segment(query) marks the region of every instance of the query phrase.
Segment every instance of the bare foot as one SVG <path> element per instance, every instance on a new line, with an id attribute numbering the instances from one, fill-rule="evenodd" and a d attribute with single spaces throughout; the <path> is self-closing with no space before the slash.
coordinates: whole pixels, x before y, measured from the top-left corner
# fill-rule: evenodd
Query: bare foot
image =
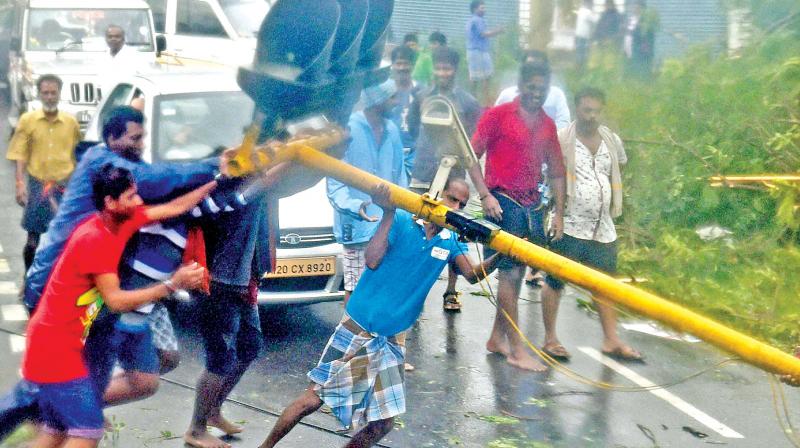
<path id="1" fill-rule="evenodd" d="M 486 348 L 489 352 L 499 354 L 503 356 L 509 356 L 510 352 L 510 347 L 508 341 L 504 339 L 500 342 L 498 342 L 494 339 L 490 339 L 486 344 Z"/>
<path id="2" fill-rule="evenodd" d="M 208 425 L 219 429 L 225 433 L 225 434 L 230 435 L 241 433 L 243 431 L 243 427 L 234 423 L 229 421 L 220 415 L 215 417 L 209 417 L 207 421 Z"/>
<path id="3" fill-rule="evenodd" d="M 190 430 L 184 434 L 184 441 L 189 445 L 198 448 L 231 448 L 231 445 L 226 443 L 215 437 L 206 431 L 201 432 Z"/>
<path id="4" fill-rule="evenodd" d="M 507 363 L 518 368 L 535 372 L 545 372 L 548 368 L 531 355 L 525 352 L 521 354 L 509 354 L 506 359 Z"/>

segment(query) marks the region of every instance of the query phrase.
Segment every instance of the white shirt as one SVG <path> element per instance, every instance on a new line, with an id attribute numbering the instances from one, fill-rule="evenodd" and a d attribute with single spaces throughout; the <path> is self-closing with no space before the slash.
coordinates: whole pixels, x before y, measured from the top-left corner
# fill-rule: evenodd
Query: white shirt
<path id="1" fill-rule="evenodd" d="M 123 44 L 122 48 L 118 51 L 116 55 L 111 55 L 110 50 L 106 53 L 105 67 L 102 69 L 100 85 L 103 97 L 107 96 L 118 81 L 127 76 L 135 74 L 146 65 L 143 58 L 135 48 Z"/>
<path id="2" fill-rule="evenodd" d="M 605 142 L 602 142 L 595 155 L 577 138 L 575 150 L 575 196 L 568 199 L 564 215 L 564 233 L 573 237 L 585 240 L 592 240 L 604 243 L 610 243 L 618 239 L 610 212 L 611 200 L 611 168 L 612 160 Z"/>
<path id="3" fill-rule="evenodd" d="M 565 128 L 570 125 L 571 121 L 570 112 L 566 97 L 563 91 L 558 87 L 550 85 L 548 94 L 542 107 L 546 114 L 555 122 L 557 129 Z M 503 90 L 498 97 L 495 104 L 497 106 L 514 101 L 520 94 L 518 86 L 513 86 Z"/>
<path id="4" fill-rule="evenodd" d="M 575 34 L 575 38 L 590 39 L 592 30 L 595 20 L 595 16 L 593 12 L 590 8 L 583 6 L 577 12 Z"/>
<path id="5" fill-rule="evenodd" d="M 639 16 L 631 16 L 628 21 L 626 28 L 626 31 L 623 42 L 623 47 L 625 54 L 628 58 L 631 58 L 633 53 L 633 33 L 637 27 L 639 22 L 640 18 Z"/>

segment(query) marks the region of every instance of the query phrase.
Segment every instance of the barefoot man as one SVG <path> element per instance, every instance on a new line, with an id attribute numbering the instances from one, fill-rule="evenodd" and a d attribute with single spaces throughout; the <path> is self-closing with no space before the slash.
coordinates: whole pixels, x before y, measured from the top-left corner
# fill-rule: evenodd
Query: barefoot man
<path id="1" fill-rule="evenodd" d="M 561 239 L 563 231 L 563 214 L 565 198 L 565 171 L 555 123 L 542 109 L 548 90 L 550 77 L 549 67 L 541 63 L 525 63 L 520 70 L 519 84 L 520 96 L 512 102 L 488 110 L 481 119 L 473 139 L 473 145 L 478 158 L 487 155 L 485 181 L 477 163 L 472 167 L 470 174 L 478 190 L 485 215 L 508 232 L 542 246 L 547 245 L 543 224 L 543 210 L 538 208 L 539 196 L 537 185 L 542 177 L 541 166 L 547 162 L 555 203 L 551 229 L 553 241 Z M 487 350 L 506 356 L 508 363 L 518 368 L 535 371 L 544 371 L 545 367 L 527 350 L 520 336 L 510 326 L 498 307 Z M 498 300 L 503 309 L 516 321 L 518 317 L 518 299 L 525 265 L 504 256 L 498 265 L 499 275 Z M 489 256 L 495 252 L 487 247 L 484 252 Z"/>

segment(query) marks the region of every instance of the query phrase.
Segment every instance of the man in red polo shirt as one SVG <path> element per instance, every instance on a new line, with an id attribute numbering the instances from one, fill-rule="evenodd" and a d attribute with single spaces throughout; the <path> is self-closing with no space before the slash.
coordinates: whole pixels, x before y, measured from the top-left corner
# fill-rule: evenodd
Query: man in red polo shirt
<path id="1" fill-rule="evenodd" d="M 526 63 L 521 67 L 519 81 L 520 96 L 514 101 L 488 110 L 481 119 L 472 141 L 477 157 L 487 156 L 485 181 L 477 164 L 472 169 L 471 176 L 479 192 L 485 216 L 508 232 L 542 246 L 547 244 L 543 222 L 544 211 L 539 205 L 538 184 L 542 178 L 542 164 L 547 163 L 555 201 L 554 215 L 551 224 L 550 236 L 554 240 L 561 239 L 563 232 L 563 214 L 565 198 L 565 171 L 555 123 L 541 110 L 548 91 L 550 76 L 549 66 L 539 63 Z M 508 323 L 498 308 L 491 335 L 486 346 L 489 351 L 506 356 L 507 362 L 515 367 L 535 371 L 543 371 L 547 368 L 527 350 L 521 338 Z M 501 307 L 517 322 L 518 316 L 517 304 L 525 265 L 506 257 L 498 265 L 499 275 L 498 298 Z M 486 246 L 485 253 L 487 257 L 495 252 Z"/>

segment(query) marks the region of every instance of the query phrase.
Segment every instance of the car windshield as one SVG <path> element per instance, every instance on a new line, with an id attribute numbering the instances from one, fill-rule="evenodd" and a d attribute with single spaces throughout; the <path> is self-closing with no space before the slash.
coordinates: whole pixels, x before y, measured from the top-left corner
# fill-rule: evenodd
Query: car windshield
<path id="1" fill-rule="evenodd" d="M 140 51 L 154 51 L 148 10 L 142 9 L 32 9 L 29 14 L 27 26 L 27 49 L 36 51 L 103 52 L 109 50 L 105 41 L 105 32 L 109 25 L 117 25 L 125 30 L 126 44 Z"/>
<path id="2" fill-rule="evenodd" d="M 255 37 L 269 9 L 267 2 L 263 0 L 229 0 L 227 1 L 222 1 L 221 5 L 226 15 L 229 19 L 234 28 L 241 37 Z"/>
<path id="3" fill-rule="evenodd" d="M 153 150 L 154 160 L 192 160 L 212 156 L 222 149 L 241 143 L 245 129 L 252 121 L 254 106 L 253 101 L 240 91 L 232 92 L 193 93 L 174 95 L 162 95 L 156 99 L 153 128 Z"/>

